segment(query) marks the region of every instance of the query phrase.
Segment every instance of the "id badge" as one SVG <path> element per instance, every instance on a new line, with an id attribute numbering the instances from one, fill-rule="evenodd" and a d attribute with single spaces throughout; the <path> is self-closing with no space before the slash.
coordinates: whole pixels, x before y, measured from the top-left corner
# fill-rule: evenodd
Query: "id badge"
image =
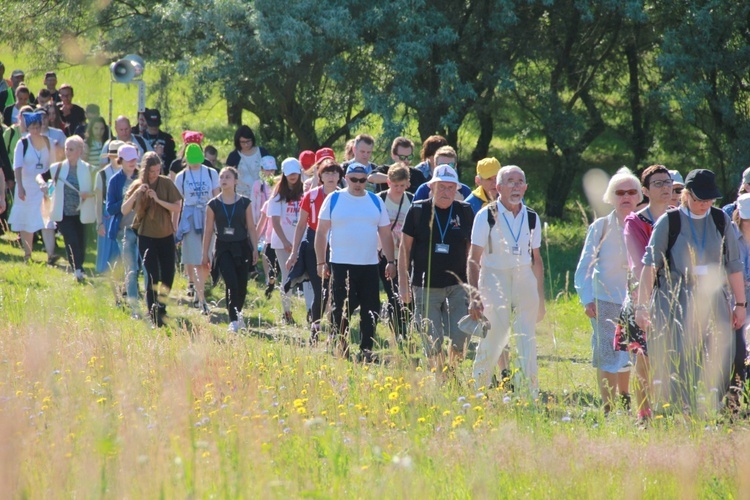
<path id="1" fill-rule="evenodd" d="M 704 265 L 696 265 L 694 269 L 694 274 L 698 276 L 704 276 L 708 274 L 708 266 Z"/>
<path id="2" fill-rule="evenodd" d="M 35 170 L 40 170 L 40 171 L 44 170 L 45 167 L 44 166 L 42 163 L 37 163 L 35 167 L 37 169 Z"/>
<path id="3" fill-rule="evenodd" d="M 516 245 L 512 247 L 512 254 L 515 255 L 521 255 L 521 251 L 520 246 Z"/>
<path id="4" fill-rule="evenodd" d="M 449 252 L 449 244 L 440 243 L 436 243 L 435 246 L 435 253 L 440 254 L 448 254 Z"/>
<path id="5" fill-rule="evenodd" d="M 233 227 L 225 227 L 223 233 L 225 235 L 229 236 L 233 236 L 235 233 L 235 228 Z"/>

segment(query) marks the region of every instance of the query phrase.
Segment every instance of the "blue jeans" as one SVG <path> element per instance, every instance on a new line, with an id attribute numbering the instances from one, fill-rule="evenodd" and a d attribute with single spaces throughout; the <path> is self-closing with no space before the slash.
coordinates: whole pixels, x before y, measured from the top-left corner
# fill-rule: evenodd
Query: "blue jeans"
<path id="1" fill-rule="evenodd" d="M 138 281 L 137 281 L 140 264 L 140 256 L 138 248 L 138 240 L 136 232 L 129 228 L 127 228 L 118 232 L 118 242 L 122 242 L 122 249 L 121 253 L 123 259 L 125 278 L 126 292 L 129 299 L 134 300 L 138 300 Z"/>

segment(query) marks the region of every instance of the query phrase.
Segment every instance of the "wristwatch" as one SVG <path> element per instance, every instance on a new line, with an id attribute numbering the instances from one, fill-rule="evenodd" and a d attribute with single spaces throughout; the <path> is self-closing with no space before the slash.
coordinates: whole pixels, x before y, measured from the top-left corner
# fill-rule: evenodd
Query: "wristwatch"
<path id="1" fill-rule="evenodd" d="M 391 264 L 395 265 L 396 263 L 396 261 L 395 260 L 394 260 L 387 261 L 387 264 Z"/>
<path id="2" fill-rule="evenodd" d="M 735 307 L 742 307 L 747 308 L 747 301 L 743 302 L 736 302 Z"/>

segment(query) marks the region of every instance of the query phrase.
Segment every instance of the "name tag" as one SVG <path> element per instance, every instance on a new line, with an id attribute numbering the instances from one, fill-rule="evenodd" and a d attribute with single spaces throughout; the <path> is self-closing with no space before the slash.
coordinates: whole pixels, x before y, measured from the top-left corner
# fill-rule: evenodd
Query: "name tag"
<path id="1" fill-rule="evenodd" d="M 512 254 L 515 255 L 521 255 L 521 250 L 519 245 L 516 245 L 512 247 Z"/>
<path id="2" fill-rule="evenodd" d="M 42 163 L 37 163 L 35 167 L 37 171 L 38 170 L 44 170 L 45 167 L 44 166 Z"/>
<path id="3" fill-rule="evenodd" d="M 233 227 L 225 227 L 223 233 L 225 235 L 229 236 L 233 236 L 235 233 L 235 228 Z"/>
<path id="4" fill-rule="evenodd" d="M 436 243 L 435 246 L 435 253 L 440 254 L 448 254 L 449 252 L 449 244 L 440 243 Z"/>
<path id="5" fill-rule="evenodd" d="M 703 276 L 708 275 L 708 267 L 705 265 L 698 265 L 694 267 L 694 274 L 699 276 Z"/>

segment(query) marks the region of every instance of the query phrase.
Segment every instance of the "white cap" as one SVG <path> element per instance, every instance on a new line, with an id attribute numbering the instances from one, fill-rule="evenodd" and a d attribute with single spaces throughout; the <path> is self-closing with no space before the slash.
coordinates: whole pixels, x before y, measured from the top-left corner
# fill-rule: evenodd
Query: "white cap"
<path id="1" fill-rule="evenodd" d="M 275 171 L 277 170 L 277 166 L 275 158 L 269 155 L 261 158 L 260 164 L 263 170 L 268 170 Z"/>
<path id="2" fill-rule="evenodd" d="M 432 178 L 427 182 L 428 186 L 437 182 L 452 182 L 450 183 L 460 184 L 456 171 L 449 165 L 445 164 L 441 164 L 436 167 L 433 173 Z"/>
<path id="3" fill-rule="evenodd" d="M 684 186 L 685 184 L 683 177 L 678 170 L 669 170 L 670 177 L 672 178 L 673 182 L 673 184 L 680 185 Z"/>
<path id="4" fill-rule="evenodd" d="M 739 213 L 741 219 L 750 219 L 750 193 L 746 193 L 742 195 L 737 199 L 737 209 Z"/>
<path id="5" fill-rule="evenodd" d="M 294 174 L 301 174 L 302 170 L 301 165 L 298 159 L 290 157 L 282 161 L 282 171 L 285 176 L 288 176 Z"/>

